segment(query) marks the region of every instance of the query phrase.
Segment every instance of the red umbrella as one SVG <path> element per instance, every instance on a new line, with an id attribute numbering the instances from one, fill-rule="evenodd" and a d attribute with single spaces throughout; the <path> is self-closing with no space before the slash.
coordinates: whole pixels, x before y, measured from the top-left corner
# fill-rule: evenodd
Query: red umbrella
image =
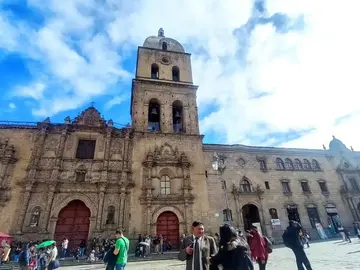
<path id="1" fill-rule="evenodd" d="M 3 240 L 7 240 L 8 243 L 10 243 L 12 239 L 12 236 L 9 235 L 4 233 L 0 232 L 0 245 Z"/>

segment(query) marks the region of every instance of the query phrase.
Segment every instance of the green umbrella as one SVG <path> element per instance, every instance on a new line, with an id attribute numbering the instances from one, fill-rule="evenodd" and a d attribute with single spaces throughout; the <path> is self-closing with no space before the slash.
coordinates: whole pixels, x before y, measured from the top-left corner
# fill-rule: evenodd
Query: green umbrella
<path id="1" fill-rule="evenodd" d="M 56 242 L 53 240 L 48 240 L 46 241 L 45 241 L 41 243 L 38 245 L 36 245 L 36 248 L 44 248 L 50 246 Z"/>

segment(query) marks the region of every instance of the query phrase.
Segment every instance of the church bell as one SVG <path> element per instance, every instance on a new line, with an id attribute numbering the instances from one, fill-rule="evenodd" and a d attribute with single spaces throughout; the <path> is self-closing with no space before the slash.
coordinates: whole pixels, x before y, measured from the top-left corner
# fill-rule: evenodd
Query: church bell
<path id="1" fill-rule="evenodd" d="M 156 108 L 152 108 L 151 115 L 157 115 L 158 114 Z"/>
<path id="2" fill-rule="evenodd" d="M 179 111 L 176 111 L 175 115 L 175 119 L 180 119 L 181 117 Z"/>

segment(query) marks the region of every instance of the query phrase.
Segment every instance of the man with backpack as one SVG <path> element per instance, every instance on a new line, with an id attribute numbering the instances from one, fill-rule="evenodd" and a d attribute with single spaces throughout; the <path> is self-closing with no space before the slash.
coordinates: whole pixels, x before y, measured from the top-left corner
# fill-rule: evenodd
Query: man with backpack
<path id="1" fill-rule="evenodd" d="M 123 235 L 122 231 L 118 230 L 117 230 L 115 234 L 116 238 L 115 249 L 113 253 L 113 254 L 117 256 L 116 265 L 116 270 L 124 270 L 127 263 L 129 246 L 129 240 L 124 236 Z"/>
<path id="2" fill-rule="evenodd" d="M 306 269 L 308 270 L 312 270 L 311 265 L 304 250 L 300 234 L 302 228 L 301 224 L 295 221 L 291 220 L 290 219 L 289 224 L 289 225 L 285 231 L 282 236 L 285 246 L 289 248 L 294 252 L 296 259 L 297 266 L 298 270 L 303 270 L 305 269 L 303 265 L 305 265 Z"/>

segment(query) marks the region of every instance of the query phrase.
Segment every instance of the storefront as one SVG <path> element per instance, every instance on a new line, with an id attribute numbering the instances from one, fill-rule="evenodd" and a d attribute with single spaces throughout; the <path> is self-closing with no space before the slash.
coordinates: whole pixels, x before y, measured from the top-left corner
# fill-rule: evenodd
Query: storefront
<path id="1" fill-rule="evenodd" d="M 339 229 L 342 229 L 342 225 L 338 211 L 335 205 L 331 204 L 328 204 L 324 207 L 326 207 L 326 211 L 328 216 L 328 220 L 329 226 L 331 226 L 337 234 L 339 231 Z"/>

